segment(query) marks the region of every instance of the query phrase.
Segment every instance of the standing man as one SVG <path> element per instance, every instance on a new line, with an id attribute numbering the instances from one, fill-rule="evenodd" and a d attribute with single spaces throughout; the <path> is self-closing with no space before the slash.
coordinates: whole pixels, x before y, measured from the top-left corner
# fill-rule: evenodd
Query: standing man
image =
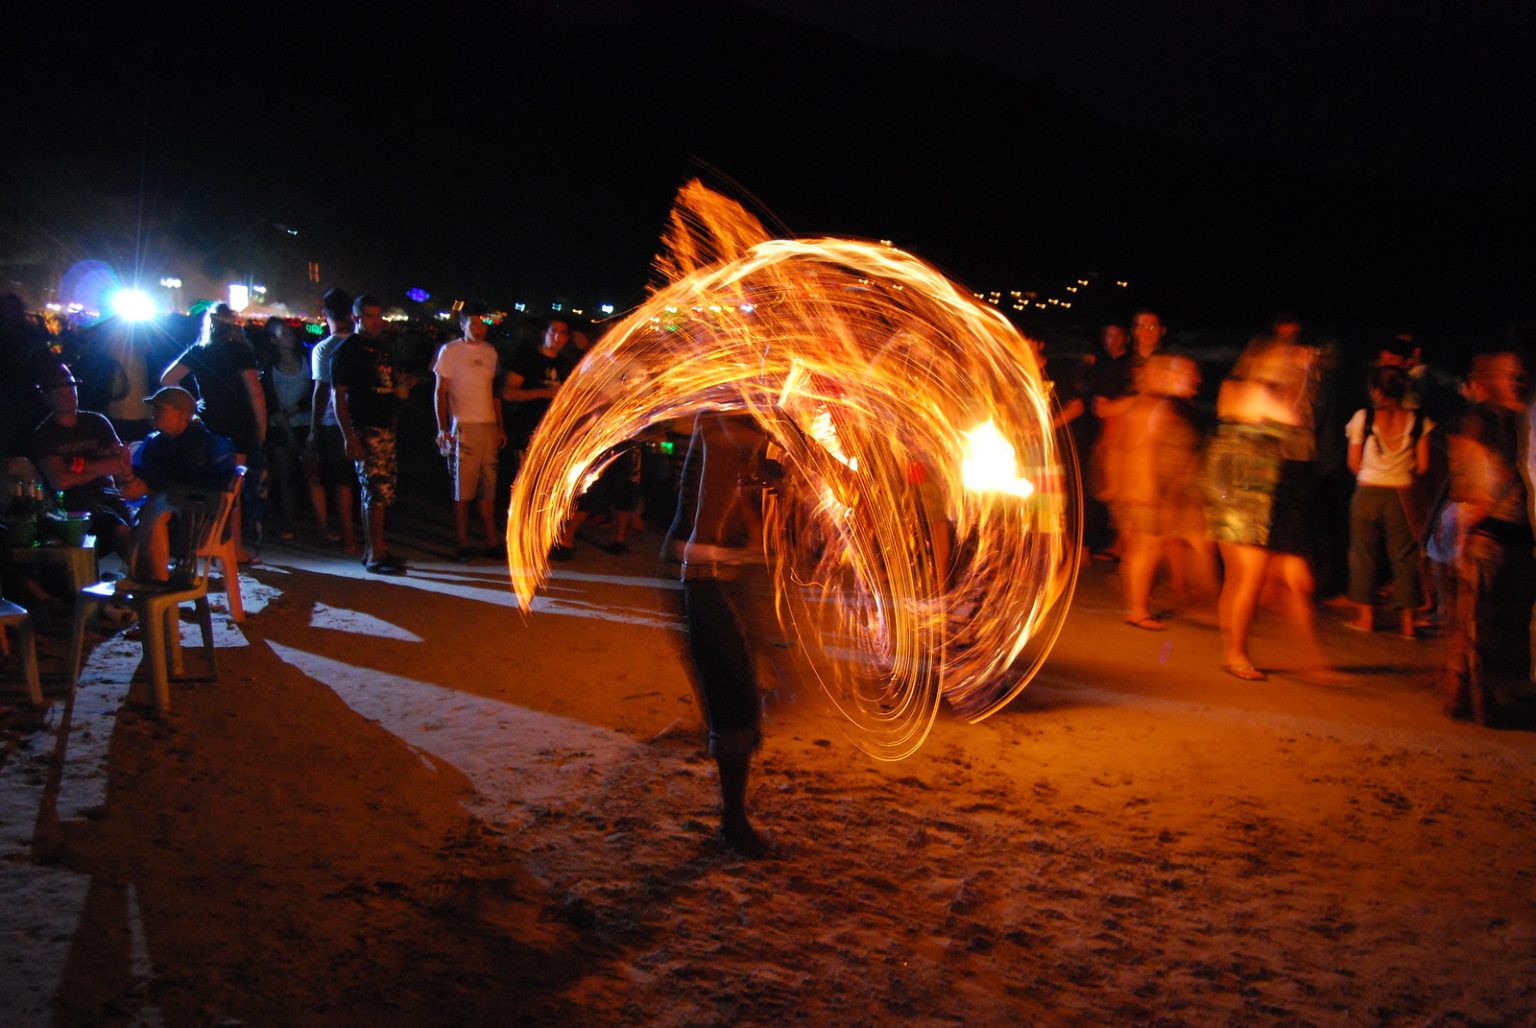
<path id="1" fill-rule="evenodd" d="M 348 555 L 357 553 L 353 516 L 353 485 L 355 473 L 347 454 L 332 402 L 332 372 L 336 352 L 352 334 L 351 299 L 341 288 L 331 288 L 321 298 L 329 334 L 314 347 L 311 356 L 311 371 L 314 381 L 309 433 L 306 440 L 303 458 L 306 474 L 312 482 L 318 479 L 322 488 L 312 492 L 316 505 L 316 520 L 322 527 L 328 524 L 324 490 L 329 489 L 339 522 L 339 534 L 327 537 L 333 542 L 340 542 Z"/>
<path id="2" fill-rule="evenodd" d="M 515 454 L 519 472 L 529 441 L 564 379 L 560 355 L 570 338 L 569 323 L 558 318 L 548 321 L 539 347 L 523 349 L 512 355 L 499 397 L 510 405 L 507 435 Z M 575 531 L 586 515 L 578 510 L 567 525 L 560 541 L 551 550 L 551 559 L 561 561 L 569 560 L 574 554 Z"/>
<path id="3" fill-rule="evenodd" d="M 399 372 L 393 351 L 382 337 L 384 322 L 381 305 L 375 297 L 365 294 L 353 301 L 354 333 L 337 349 L 332 368 L 332 391 L 337 421 L 362 492 L 365 568 L 373 574 L 398 575 L 406 573 L 406 563 L 390 554 L 385 534 L 386 511 L 396 498 L 398 468 L 395 431 L 403 401 L 412 383 L 410 377 Z"/>
<path id="4" fill-rule="evenodd" d="M 477 555 L 468 540 L 469 508 L 476 503 L 486 542 L 484 556 L 495 556 L 504 551 L 505 541 L 498 541 L 493 518 L 493 506 L 499 450 L 507 444 L 501 417 L 501 405 L 494 392 L 498 354 L 486 340 L 490 320 L 483 305 L 466 303 L 460 317 L 462 337 L 442 345 L 432 366 L 436 381 L 434 399 L 438 448 L 446 454 L 452 446 L 455 528 L 458 548 L 454 558 L 463 562 Z"/>

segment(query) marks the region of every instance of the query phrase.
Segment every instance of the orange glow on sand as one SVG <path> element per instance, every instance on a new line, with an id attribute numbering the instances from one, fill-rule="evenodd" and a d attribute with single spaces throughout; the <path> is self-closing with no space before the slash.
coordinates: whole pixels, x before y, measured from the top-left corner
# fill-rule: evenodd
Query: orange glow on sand
<path id="1" fill-rule="evenodd" d="M 803 647 L 825 691 L 849 720 L 853 740 L 876 757 L 897 760 L 916 751 L 928 734 L 943 697 L 966 719 L 979 722 L 1011 701 L 1038 671 L 1061 627 L 1076 579 L 1081 507 L 1075 458 L 1051 429 L 1051 400 L 1033 348 L 1004 318 L 910 254 L 882 245 L 839 239 L 775 239 L 740 205 L 693 182 L 681 190 L 657 265 L 669 281 L 601 338 L 556 397 L 533 438 L 508 511 L 508 553 L 513 588 L 524 611 L 548 573 L 547 555 L 582 489 L 613 448 L 657 425 L 709 411 L 749 413 L 772 441 L 786 477 L 765 504 L 763 540 L 782 628 Z"/>

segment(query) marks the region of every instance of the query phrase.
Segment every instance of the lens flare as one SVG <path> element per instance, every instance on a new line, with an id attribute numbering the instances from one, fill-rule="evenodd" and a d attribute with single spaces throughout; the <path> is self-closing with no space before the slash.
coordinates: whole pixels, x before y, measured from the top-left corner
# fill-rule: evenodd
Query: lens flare
<path id="1" fill-rule="evenodd" d="M 111 306 L 113 313 L 127 321 L 135 322 L 151 319 L 157 314 L 154 302 L 141 290 L 125 287 L 112 295 Z"/>
<path id="2" fill-rule="evenodd" d="M 1081 508 L 1075 457 L 1051 425 L 1051 397 L 1033 348 L 995 309 L 978 304 L 928 265 L 895 248 L 842 239 L 774 239 L 739 205 L 692 182 L 681 191 L 658 265 L 670 281 L 602 337 L 557 395 L 531 442 L 509 509 L 508 548 L 512 585 L 525 611 L 548 571 L 547 555 L 583 488 L 622 444 L 653 427 L 708 411 L 747 413 L 763 428 L 784 471 L 763 502 L 763 549 L 772 574 L 778 616 L 827 693 L 851 723 L 853 740 L 878 758 L 901 759 L 921 746 L 944 698 L 961 716 L 976 722 L 1007 705 L 1037 672 L 1060 630 L 1076 580 Z"/>

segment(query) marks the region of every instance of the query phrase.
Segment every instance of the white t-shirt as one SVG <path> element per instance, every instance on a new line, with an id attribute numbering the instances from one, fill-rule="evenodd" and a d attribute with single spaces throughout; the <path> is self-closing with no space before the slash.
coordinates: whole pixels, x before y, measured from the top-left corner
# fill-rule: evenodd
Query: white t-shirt
<path id="1" fill-rule="evenodd" d="M 488 343 L 458 339 L 443 345 L 439 350 L 433 365 L 433 373 L 447 384 L 450 410 L 454 425 L 495 423 L 496 417 L 492 387 L 497 365 L 497 351 Z"/>
<path id="2" fill-rule="evenodd" d="M 351 332 L 328 335 L 316 344 L 311 353 L 312 375 L 314 381 L 332 385 L 332 370 L 337 349 L 350 337 Z M 333 402 L 327 402 L 321 413 L 321 425 L 337 425 Z"/>
<path id="3" fill-rule="evenodd" d="M 1361 465 L 1357 480 L 1360 485 L 1398 487 L 1411 485 L 1416 468 L 1416 440 L 1413 433 L 1413 417 L 1405 420 L 1402 433 L 1391 437 L 1384 437 L 1382 421 L 1378 418 L 1373 419 L 1369 440 L 1365 438 L 1366 410 L 1357 411 L 1346 426 L 1346 435 L 1351 446 L 1363 444 Z M 1434 421 L 1422 417 L 1419 438 L 1433 430 Z"/>

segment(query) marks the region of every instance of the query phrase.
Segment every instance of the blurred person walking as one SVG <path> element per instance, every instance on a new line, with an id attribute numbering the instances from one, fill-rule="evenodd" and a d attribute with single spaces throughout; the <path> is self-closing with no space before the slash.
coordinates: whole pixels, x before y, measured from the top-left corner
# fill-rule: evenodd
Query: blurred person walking
<path id="1" fill-rule="evenodd" d="M 451 458 L 457 560 L 467 561 L 481 552 L 490 557 L 503 553 L 506 541 L 498 539 L 493 514 L 499 451 L 507 444 L 500 404 L 496 396 L 497 353 L 486 340 L 490 321 L 483 304 L 466 304 L 460 316 L 462 336 L 441 346 L 431 367 L 436 378 L 434 405 L 439 449 Z M 468 532 L 470 506 L 476 506 L 485 540 L 483 552 L 470 547 Z"/>
<path id="2" fill-rule="evenodd" d="M 1120 414 L 1119 454 L 1115 462 L 1121 474 L 1112 513 L 1124 536 L 1121 569 L 1126 624 L 1142 630 L 1165 631 L 1165 621 L 1150 608 L 1150 594 L 1166 547 L 1177 543 L 1181 548 L 1169 561 L 1183 561 L 1196 590 L 1212 598 L 1218 593 L 1214 546 L 1207 536 L 1200 485 L 1201 435 L 1190 401 L 1199 389 L 1199 366 L 1188 356 L 1155 353 L 1139 372 L 1140 383 L 1134 402 Z"/>
<path id="3" fill-rule="evenodd" d="M 1123 557 L 1123 527 L 1114 522 L 1114 505 L 1125 474 L 1118 465 L 1119 457 L 1124 453 L 1122 417 L 1136 401 L 1140 371 L 1161 345 L 1166 329 L 1159 315 L 1147 308 L 1134 313 L 1129 339 L 1118 325 L 1104 326 L 1103 341 L 1108 357 L 1097 365 L 1094 386 L 1093 412 L 1102 425 L 1094 454 L 1093 496 L 1109 506 L 1114 541 L 1104 556 Z"/>
<path id="4" fill-rule="evenodd" d="M 1451 507 L 1454 529 L 1457 578 L 1456 615 L 1447 648 L 1447 669 L 1441 685 L 1446 714 L 1490 726 L 1501 721 L 1504 691 L 1514 692 L 1528 681 L 1531 665 L 1531 617 L 1536 595 L 1536 564 L 1519 448 L 1528 429 L 1523 423 L 1527 377 L 1522 358 L 1513 352 L 1499 351 L 1474 356 L 1468 383 L 1470 407 L 1464 412 L 1450 441 Z"/>
<path id="5" fill-rule="evenodd" d="M 1249 638 L 1265 588 L 1275 591 L 1293 631 L 1304 679 L 1338 685 L 1343 679 L 1326 664 L 1317 636 L 1313 606 L 1314 582 L 1308 559 L 1312 535 L 1311 468 L 1315 447 L 1311 408 L 1320 368 L 1316 349 L 1268 334 L 1250 342 L 1218 394 L 1218 426 L 1207 450 L 1205 468 L 1208 523 L 1223 560 L 1225 576 L 1218 607 L 1223 640 L 1222 669 L 1244 681 L 1264 681 L 1268 676 L 1256 666 L 1249 653 Z"/>

